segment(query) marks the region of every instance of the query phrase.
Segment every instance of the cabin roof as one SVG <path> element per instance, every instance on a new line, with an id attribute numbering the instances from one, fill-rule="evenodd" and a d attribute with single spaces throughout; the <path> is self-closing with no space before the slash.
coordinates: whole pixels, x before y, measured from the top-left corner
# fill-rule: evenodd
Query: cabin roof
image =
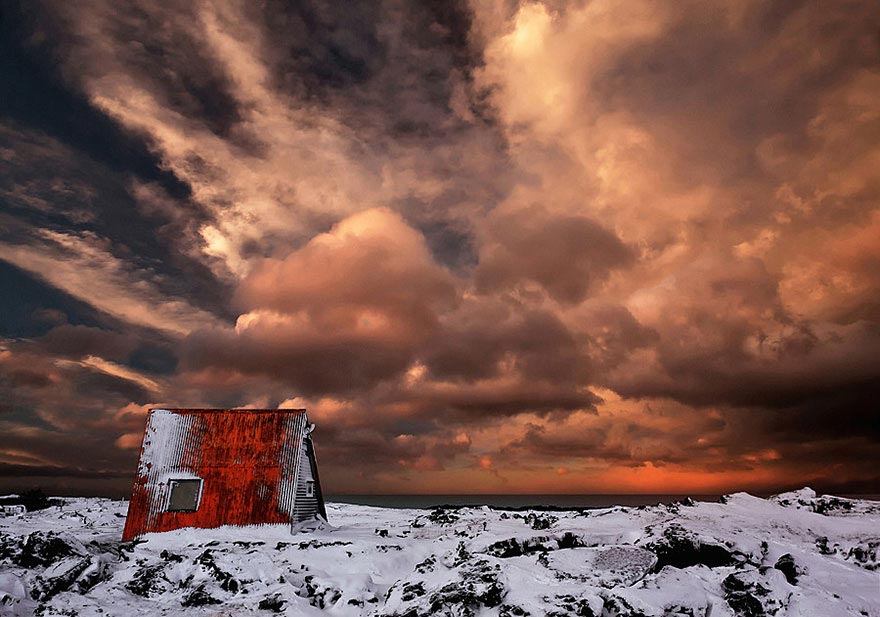
<path id="1" fill-rule="evenodd" d="M 314 460 L 314 452 L 309 435 L 312 430 L 305 409 L 168 408 L 155 407 L 149 413 L 123 538 L 130 539 L 149 531 L 166 531 L 184 526 L 211 527 L 226 525 L 289 523 L 312 511 L 325 516 Z M 179 511 L 170 509 L 172 482 L 200 480 L 196 510 Z M 308 469 L 313 473 L 316 495 L 306 495 L 305 483 L 299 482 L 300 470 Z"/>
<path id="2" fill-rule="evenodd" d="M 295 414 L 305 414 L 307 410 L 303 408 L 253 409 L 245 408 L 176 408 L 159 407 L 155 408 L 150 408 L 149 412 L 163 411 L 182 415 L 187 414 L 193 414 L 230 413 L 255 414 L 265 414 L 269 413 L 274 414 L 286 413 Z"/>

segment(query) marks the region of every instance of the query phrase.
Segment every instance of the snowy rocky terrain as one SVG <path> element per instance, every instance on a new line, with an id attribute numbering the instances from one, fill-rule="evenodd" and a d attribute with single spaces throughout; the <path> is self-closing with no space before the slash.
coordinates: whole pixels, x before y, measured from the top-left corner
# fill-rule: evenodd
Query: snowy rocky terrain
<path id="1" fill-rule="evenodd" d="M 819 496 L 806 489 L 765 500 L 742 493 L 725 497 L 721 503 L 684 502 L 663 506 L 556 512 L 495 510 L 487 508 L 412 510 L 329 504 L 330 524 L 295 531 L 281 526 L 174 531 L 123 544 L 120 539 L 127 503 L 101 499 L 65 499 L 66 505 L 0 519 L 0 615 L 321 615 L 376 615 L 417 617 L 431 615 L 672 616 L 849 615 L 880 616 L 880 572 L 876 555 L 880 541 L 880 503 Z"/>

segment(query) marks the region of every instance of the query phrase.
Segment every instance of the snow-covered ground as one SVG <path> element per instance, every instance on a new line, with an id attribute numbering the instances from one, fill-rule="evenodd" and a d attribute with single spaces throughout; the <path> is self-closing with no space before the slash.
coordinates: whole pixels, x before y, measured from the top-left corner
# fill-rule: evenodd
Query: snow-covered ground
<path id="1" fill-rule="evenodd" d="M 880 617 L 880 572 L 876 555 L 880 541 L 880 502 L 821 497 L 806 489 L 765 500 L 742 493 L 728 496 L 719 503 L 687 502 L 664 506 L 557 512 L 510 512 L 485 508 L 407 510 L 328 503 L 330 524 L 293 533 L 285 526 L 186 530 L 150 535 L 138 542 L 120 543 L 127 503 L 102 499 L 65 499 L 65 506 L 0 519 L 0 615 L 320 615 L 390 615 L 412 617 L 435 615 L 669 616 L 794 615 L 821 617 L 844 615 Z"/>

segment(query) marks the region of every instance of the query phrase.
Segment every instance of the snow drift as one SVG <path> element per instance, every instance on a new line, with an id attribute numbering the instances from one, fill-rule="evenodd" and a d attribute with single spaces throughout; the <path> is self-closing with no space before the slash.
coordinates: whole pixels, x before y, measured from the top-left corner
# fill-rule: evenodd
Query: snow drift
<path id="1" fill-rule="evenodd" d="M 548 512 L 532 511 L 513 512 L 482 508 L 411 510 L 328 504 L 331 524 L 304 526 L 292 534 L 286 525 L 173 531 L 126 543 L 119 542 L 127 503 L 102 499 L 64 499 L 64 505 L 0 519 L 0 615 L 140 615 L 157 614 L 230 615 L 362 615 L 416 617 L 433 615 L 566 616 L 817 616 L 846 615 L 880 617 L 880 583 L 876 553 L 880 540 L 880 503 L 823 496 L 806 489 L 765 500 L 742 493 L 728 496 L 718 503 L 686 502 L 645 507 Z"/>

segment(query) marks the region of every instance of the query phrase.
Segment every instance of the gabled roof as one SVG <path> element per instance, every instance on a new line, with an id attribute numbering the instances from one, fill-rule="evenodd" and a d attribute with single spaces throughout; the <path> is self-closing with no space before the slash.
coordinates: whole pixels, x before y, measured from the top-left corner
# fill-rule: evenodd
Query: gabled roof
<path id="1" fill-rule="evenodd" d="M 176 408 L 156 407 L 149 410 L 150 412 L 159 411 L 166 411 L 179 414 L 219 413 L 217 412 L 230 413 L 306 413 L 307 409 L 301 408 L 253 409 L 247 408 Z"/>

